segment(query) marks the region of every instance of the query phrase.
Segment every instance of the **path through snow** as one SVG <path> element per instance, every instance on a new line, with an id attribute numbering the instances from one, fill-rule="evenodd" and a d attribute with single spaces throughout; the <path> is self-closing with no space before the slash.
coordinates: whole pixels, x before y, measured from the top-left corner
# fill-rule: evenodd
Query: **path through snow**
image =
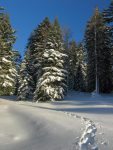
<path id="1" fill-rule="evenodd" d="M 82 135 L 79 139 L 79 137 L 75 139 L 78 139 L 75 141 L 76 147 L 75 149 L 78 150 L 98 150 L 98 147 L 95 139 L 97 130 L 96 125 L 95 126 L 94 122 L 87 118 L 77 115 L 74 113 L 65 112 L 67 115 L 71 117 L 80 119 L 82 123 L 83 124 L 85 129 L 82 131 Z"/>

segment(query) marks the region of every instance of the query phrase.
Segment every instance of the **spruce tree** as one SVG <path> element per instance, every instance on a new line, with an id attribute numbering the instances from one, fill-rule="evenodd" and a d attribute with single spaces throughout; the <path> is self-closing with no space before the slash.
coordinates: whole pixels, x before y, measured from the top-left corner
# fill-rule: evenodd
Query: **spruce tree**
<path id="1" fill-rule="evenodd" d="M 16 79 L 15 82 L 15 91 L 14 95 L 17 95 L 18 94 L 19 82 L 19 74 L 20 66 L 22 61 L 21 56 L 19 52 L 19 51 L 16 50 L 13 52 L 14 56 L 14 62 L 16 67 L 17 73 Z"/>
<path id="2" fill-rule="evenodd" d="M 35 98 L 34 96 L 35 101 L 47 101 L 59 100 L 63 99 L 67 89 L 67 82 L 66 80 L 67 76 L 67 72 L 64 65 L 65 63 L 65 57 L 67 57 L 66 53 L 65 55 L 65 50 L 64 50 L 62 37 L 60 27 L 58 23 L 58 20 L 55 20 L 54 24 L 52 25 L 48 35 L 47 39 L 45 39 L 45 47 L 42 60 L 43 60 L 42 76 L 39 78 L 35 92 Z"/>
<path id="3" fill-rule="evenodd" d="M 112 51 L 112 66 L 113 66 L 113 0 L 111 1 L 110 6 L 107 9 L 105 9 L 102 14 L 103 15 L 104 20 L 107 26 L 107 31 L 108 33 L 111 34 L 111 38 L 112 38 L 111 40 L 112 48 L 111 51 Z M 113 71 L 112 72 L 113 72 Z M 113 73 L 112 73 L 113 74 Z M 113 75 L 112 76 L 113 76 Z"/>
<path id="4" fill-rule="evenodd" d="M 69 90 L 73 90 L 74 88 L 74 80 L 77 68 L 77 46 L 74 40 L 69 43 L 68 54 L 69 63 L 67 64 L 69 65 L 68 68 L 68 88 Z"/>
<path id="5" fill-rule="evenodd" d="M 73 55 L 77 55 L 75 53 L 76 48 L 76 44 L 74 40 L 71 40 L 71 32 L 69 28 L 67 27 L 63 27 L 62 30 L 62 34 L 64 46 L 65 51 L 68 57 L 66 58 L 65 65 L 65 69 L 66 69 L 68 73 L 67 76 L 67 80 L 68 90 L 72 90 L 73 88 L 74 83 L 73 80 L 74 82 L 74 77 L 73 72 L 72 74 L 74 68 L 73 67 L 73 59 L 74 61 L 73 57 L 74 59 Z M 71 57 L 72 55 L 72 59 Z M 76 61 L 76 58 L 75 59 Z"/>
<path id="6" fill-rule="evenodd" d="M 104 10 L 103 13 L 104 20 L 108 23 L 109 23 L 113 22 L 113 0 L 112 0 L 110 4 L 109 8 Z M 112 27 L 113 27 L 113 26 L 112 25 Z"/>
<path id="7" fill-rule="evenodd" d="M 81 91 L 81 92 L 85 91 L 85 80 L 83 71 L 82 64 L 79 64 L 77 68 L 76 74 L 74 80 L 74 89 L 77 91 Z"/>
<path id="8" fill-rule="evenodd" d="M 37 83 L 37 81 L 41 75 L 42 71 L 42 56 L 44 49 L 44 41 L 47 37 L 49 30 L 49 29 L 51 25 L 51 24 L 47 16 L 39 26 L 38 24 L 38 26 L 33 32 L 30 37 L 28 41 L 27 48 L 30 51 L 28 52 L 30 56 L 29 66 L 32 73 L 31 72 L 31 76 L 33 76 L 34 83 Z"/>
<path id="9" fill-rule="evenodd" d="M 113 0 L 111 1 L 110 6 L 108 7 L 108 9 L 105 9 L 102 14 L 103 15 L 103 18 L 107 26 L 107 32 L 109 32 L 112 35 L 112 51 L 113 51 Z M 113 52 L 112 52 L 113 53 Z M 113 55 L 113 54 L 112 54 Z"/>
<path id="10" fill-rule="evenodd" d="M 0 11 L 0 95 L 9 95 L 14 94 L 15 88 L 15 81 L 17 74 L 16 67 L 14 61 L 14 52 L 12 50 L 13 45 L 15 41 L 15 35 L 14 37 L 15 32 L 12 28 L 10 23 L 9 16 L 2 11 L 1 13 Z"/>
<path id="11" fill-rule="evenodd" d="M 107 33 L 107 28 L 105 24 L 102 16 L 99 12 L 98 8 L 97 7 L 93 16 L 89 22 L 88 22 L 85 34 L 85 45 L 87 50 L 88 58 L 88 76 L 87 80 L 88 84 L 88 91 L 91 92 L 95 90 L 96 86 L 96 81 L 98 82 L 98 86 L 99 92 L 104 93 L 111 92 L 112 90 L 112 68 L 111 46 L 111 36 L 108 31 Z M 95 78 L 98 77 L 97 79 Z"/>
<path id="12" fill-rule="evenodd" d="M 86 57 L 85 59 L 86 56 L 83 44 L 81 42 L 77 47 L 76 54 L 77 52 L 77 56 L 76 69 L 74 77 L 74 89 L 77 91 L 83 91 L 81 92 L 86 91 L 86 74 L 87 70 Z"/>
<path id="13" fill-rule="evenodd" d="M 35 90 L 37 82 L 42 73 L 42 66 L 43 62 L 42 59 L 42 55 L 44 51 L 44 41 L 47 37 L 49 31 L 50 25 L 49 19 L 46 17 L 42 23 L 33 31 L 29 39 L 28 38 L 27 48 L 24 60 L 22 63 L 20 70 L 20 77 L 19 82 L 20 82 L 19 86 L 18 95 L 18 99 L 22 99 L 23 100 L 27 99 L 32 96 Z"/>
<path id="14" fill-rule="evenodd" d="M 19 79 L 18 83 L 19 81 L 18 85 L 19 83 L 18 92 L 18 100 L 27 100 L 33 97 L 34 84 L 32 76 L 30 74 L 28 59 L 28 57 L 27 52 L 26 52 L 25 56 L 21 64 L 19 71 L 19 77 L 18 81 Z"/>

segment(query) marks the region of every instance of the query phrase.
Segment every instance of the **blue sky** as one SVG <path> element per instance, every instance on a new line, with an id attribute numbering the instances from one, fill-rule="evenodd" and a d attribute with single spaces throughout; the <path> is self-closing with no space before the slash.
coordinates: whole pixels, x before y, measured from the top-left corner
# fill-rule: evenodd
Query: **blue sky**
<path id="1" fill-rule="evenodd" d="M 83 38 L 86 25 L 87 22 L 93 13 L 96 6 L 98 6 L 100 10 L 104 10 L 103 9 L 108 7 L 110 3 L 111 0 L 0 0 L 0 5 L 4 7 L 9 14 L 13 28 L 18 32 L 16 32 L 17 40 L 14 46 L 14 48 L 19 50 L 22 55 L 24 54 L 27 41 L 28 38 L 30 34 L 41 21 L 47 16 L 49 17 L 52 22 L 56 16 L 59 18 L 59 21 L 62 27 L 68 27 L 71 31 L 72 35 L 72 39 L 73 38 L 78 42 L 82 41 Z"/>

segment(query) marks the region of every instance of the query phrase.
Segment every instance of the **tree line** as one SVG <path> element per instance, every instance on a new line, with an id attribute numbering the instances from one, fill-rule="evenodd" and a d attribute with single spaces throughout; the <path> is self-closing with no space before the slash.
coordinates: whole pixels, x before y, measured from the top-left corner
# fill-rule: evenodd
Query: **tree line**
<path id="1" fill-rule="evenodd" d="M 13 45 L 16 39 L 15 34 L 15 30 L 12 28 L 8 14 L 4 12 L 3 8 L 0 6 L 0 95 L 17 95 L 19 100 L 33 99 L 33 101 L 47 101 L 62 100 L 69 90 L 72 90 L 84 92 L 92 92 L 96 90 L 100 93 L 111 93 L 113 90 L 113 1 L 111 1 L 110 6 L 101 13 L 97 7 L 94 13 L 87 23 L 87 24 L 83 41 L 79 43 L 76 43 L 75 40 L 68 40 L 68 32 L 63 32 L 57 17 L 52 23 L 47 16 L 33 31 L 28 39 L 26 50 L 23 60 L 22 61 L 19 52 L 13 49 Z"/>

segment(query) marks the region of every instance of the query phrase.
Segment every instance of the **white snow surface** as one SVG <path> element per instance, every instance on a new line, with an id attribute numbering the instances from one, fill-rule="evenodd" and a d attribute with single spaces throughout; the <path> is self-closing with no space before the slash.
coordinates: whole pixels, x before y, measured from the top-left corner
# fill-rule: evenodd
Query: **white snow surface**
<path id="1" fill-rule="evenodd" d="M 7 59 L 4 57 L 3 56 L 2 61 L 6 63 L 11 63 L 11 61 Z"/>
<path id="2" fill-rule="evenodd" d="M 70 92 L 64 101 L 47 103 L 20 102 L 14 101 L 15 97 L 0 97 L 0 150 L 113 150 L 113 95 L 108 95 L 92 96 L 92 94 L 86 93 Z"/>

